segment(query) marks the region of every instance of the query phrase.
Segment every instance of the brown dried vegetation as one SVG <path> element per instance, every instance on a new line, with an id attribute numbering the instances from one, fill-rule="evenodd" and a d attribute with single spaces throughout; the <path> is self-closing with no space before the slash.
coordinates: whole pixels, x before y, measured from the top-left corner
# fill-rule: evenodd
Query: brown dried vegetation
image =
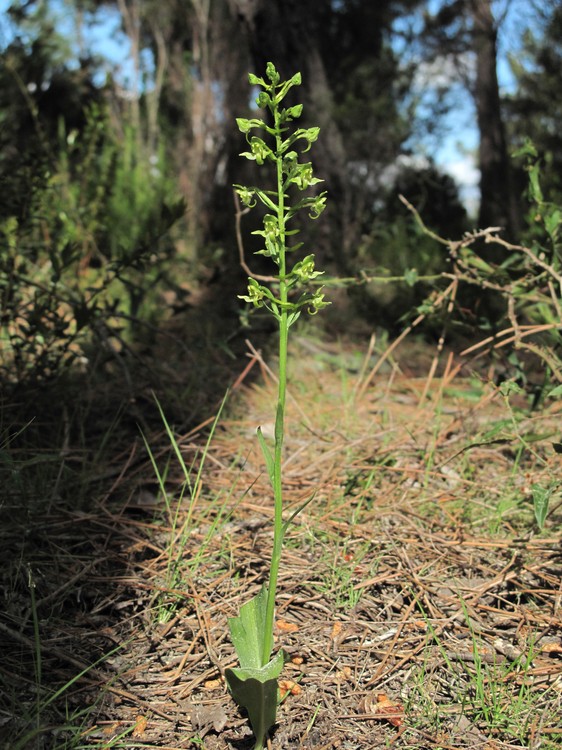
<path id="1" fill-rule="evenodd" d="M 407 342 L 370 378 L 379 356 L 372 347 L 297 336 L 293 344 L 284 476 L 288 511 L 316 493 L 289 530 L 279 585 L 276 639 L 291 655 L 283 673 L 282 702 L 271 748 L 457 748 L 554 750 L 561 742 L 562 662 L 562 510 L 555 496 L 543 533 L 534 526 L 530 485 L 552 483 L 559 477 L 562 457 L 552 447 L 560 438 L 560 404 L 552 403 L 533 413 L 522 400 L 509 406 L 488 375 L 473 373 L 451 354 L 428 379 L 413 343 Z M 195 497 L 185 489 L 175 531 L 137 431 L 119 436 L 103 476 L 93 477 L 88 502 L 74 509 L 54 496 L 47 512 L 18 521 L 18 498 L 6 498 L 3 510 L 12 519 L 0 528 L 4 605 L 0 614 L 1 668 L 0 735 L 2 748 L 251 748 L 252 740 L 247 722 L 227 693 L 222 674 L 235 660 L 225 622 L 264 581 L 270 553 L 272 502 L 255 431 L 272 429 L 276 363 L 253 349 L 236 360 L 233 389 L 208 451 L 204 451 L 211 407 L 197 428 L 178 428 L 177 439 L 187 466 L 205 464 Z M 165 477 L 172 509 L 184 480 L 164 432 L 153 418 L 143 428 Z M 87 457 L 67 454 L 66 462 L 85 464 Z"/>

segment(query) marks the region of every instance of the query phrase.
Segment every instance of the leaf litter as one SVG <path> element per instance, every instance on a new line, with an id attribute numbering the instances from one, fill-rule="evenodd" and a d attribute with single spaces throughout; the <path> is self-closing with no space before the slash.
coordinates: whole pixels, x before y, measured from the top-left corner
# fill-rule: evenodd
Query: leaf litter
<path id="1" fill-rule="evenodd" d="M 290 654 L 282 675 L 282 701 L 271 748 L 540 748 L 559 747 L 562 716 L 562 513 L 555 499 L 542 532 L 534 524 L 531 488 L 560 475 L 560 457 L 552 443 L 560 437 L 560 405 L 554 402 L 539 412 L 510 412 L 490 376 L 458 368 L 452 356 L 431 378 L 417 371 L 411 349 L 397 350 L 371 378 L 371 360 L 356 368 L 357 348 L 348 343 L 300 339 L 293 354 L 284 473 L 288 513 L 316 493 L 290 527 L 279 582 L 275 643 Z M 34 547 L 35 592 L 41 636 L 42 673 L 62 686 L 83 672 L 61 695 L 64 710 L 54 700 L 45 709 L 41 747 L 63 747 L 69 730 L 50 731 L 62 711 L 73 718 L 75 746 L 166 748 L 251 748 L 252 741 L 246 720 L 225 690 L 224 670 L 236 663 L 225 623 L 263 583 L 270 553 L 272 504 L 263 458 L 255 439 L 256 427 L 268 425 L 275 386 L 275 363 L 252 348 L 240 367 L 259 375 L 253 382 L 240 377 L 208 451 L 199 494 L 189 511 L 187 498 L 179 505 L 178 530 L 190 512 L 181 558 L 170 561 L 177 544 L 147 458 L 126 451 L 116 457 L 117 471 L 111 487 L 89 512 L 55 509 L 34 529 L 43 541 Z M 0 619 L 4 681 L 11 681 L 22 707 L 32 712 L 40 690 L 30 680 L 37 651 L 27 587 L 15 562 L 21 540 L 11 539 L 6 525 L 2 532 L 3 552 L 11 561 L 3 576 L 6 604 Z M 206 438 L 205 425 L 177 437 L 187 465 L 200 466 Z M 16 737 L 23 724 L 8 696 L 0 705 L 1 725 L 6 737 Z M 163 430 L 154 428 L 148 438 L 158 460 L 166 461 L 170 453 Z M 179 468 L 170 460 L 165 480 L 173 502 L 184 480 Z"/>

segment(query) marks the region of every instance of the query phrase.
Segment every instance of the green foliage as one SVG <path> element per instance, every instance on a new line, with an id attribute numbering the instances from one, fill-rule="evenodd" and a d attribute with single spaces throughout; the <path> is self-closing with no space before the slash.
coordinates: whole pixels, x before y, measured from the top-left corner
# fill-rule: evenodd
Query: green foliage
<path id="1" fill-rule="evenodd" d="M 548 371 L 558 383 L 562 382 L 562 331 L 560 323 L 562 319 L 562 204 L 546 199 L 542 185 L 542 163 L 533 144 L 529 141 L 514 155 L 525 157 L 525 168 L 528 174 L 528 197 L 530 205 L 529 220 L 530 225 L 524 245 L 515 249 L 515 257 L 508 258 L 503 265 L 507 268 L 512 267 L 516 269 L 517 277 L 508 288 L 505 284 L 504 289 L 515 312 L 519 312 L 529 323 L 546 328 L 544 334 L 538 336 L 538 345 L 529 345 L 516 338 L 517 347 L 529 349 L 540 356 Z"/>
<path id="2" fill-rule="evenodd" d="M 515 158 L 522 157 L 524 161 L 524 168 L 528 177 L 527 197 L 530 204 L 530 209 L 528 217 L 529 225 L 529 230 L 527 238 L 531 241 L 535 252 L 553 263 L 553 271 L 556 273 L 560 271 L 562 260 L 562 208 L 561 201 L 554 198 L 548 201 L 545 197 L 544 183 L 545 171 L 545 160 L 541 158 L 535 145 L 530 139 L 526 139 L 525 144 L 514 153 Z"/>
<path id="3" fill-rule="evenodd" d="M 176 612 L 179 602 L 183 601 L 183 597 L 177 594 L 177 590 L 184 585 L 184 552 L 192 531 L 192 527 L 195 511 L 199 510 L 199 517 L 204 517 L 214 509 L 216 502 L 207 503 L 204 511 L 196 506 L 201 494 L 203 472 L 211 443 L 228 396 L 227 391 L 214 419 L 204 448 L 200 456 L 196 456 L 189 467 L 185 462 L 179 444 L 160 404 L 156 398 L 158 410 L 172 449 L 183 474 L 183 481 L 175 502 L 169 495 L 166 484 L 169 465 L 161 472 L 153 451 L 144 433 L 143 440 L 158 482 L 159 490 L 165 506 L 168 526 L 170 530 L 170 538 L 167 556 L 168 560 L 164 582 L 164 592 L 158 605 L 158 618 L 160 622 L 168 622 Z M 210 531 L 200 545 L 198 551 L 189 562 L 191 576 L 201 560 L 206 544 L 213 535 L 222 518 L 222 510 L 219 509 L 210 525 Z M 187 504 L 187 513 L 183 523 L 179 524 L 181 511 Z M 197 458 L 199 462 L 198 468 L 194 465 Z"/>
<path id="4" fill-rule="evenodd" d="M 546 488 L 538 484 L 533 484 L 531 488 L 534 510 L 535 516 L 539 529 L 543 529 L 548 512 L 550 500 L 554 487 L 550 486 Z"/>
<path id="5" fill-rule="evenodd" d="M 229 619 L 230 632 L 241 666 L 239 670 L 227 670 L 226 675 L 230 690 L 240 705 L 247 709 L 256 739 L 256 750 L 261 750 L 267 732 L 275 721 L 277 701 L 277 680 L 284 662 L 282 650 L 271 660 L 276 588 L 285 531 L 295 514 L 285 523 L 283 518 L 282 460 L 287 376 L 287 350 L 289 329 L 305 308 L 312 315 L 327 305 L 321 290 L 309 291 L 307 286 L 323 273 L 315 270 L 314 255 L 310 254 L 289 267 L 286 256 L 300 248 L 302 243 L 288 245 L 286 240 L 299 232 L 290 228 L 290 222 L 300 212 L 306 212 L 312 220 L 318 218 L 324 209 L 326 202 L 326 192 L 310 196 L 298 195 L 322 181 L 314 177 L 311 163 L 299 160 L 318 138 L 319 127 L 290 129 L 289 125 L 302 114 L 302 105 L 284 108 L 282 102 L 291 88 L 301 84 L 300 72 L 284 82 L 271 61 L 266 68 L 267 81 L 253 74 L 248 75 L 250 84 L 262 88 L 255 102 L 260 109 L 269 111 L 271 124 L 259 118 L 237 118 L 238 129 L 245 134 L 250 150 L 240 154 L 261 166 L 271 164 L 276 173 L 276 190 L 267 190 L 254 186 L 235 185 L 238 195 L 244 206 L 251 208 L 261 203 L 268 211 L 263 218 L 263 228 L 253 233 L 262 238 L 264 247 L 256 253 L 270 258 L 277 270 L 277 275 L 266 284 L 267 279 L 249 277 L 248 293 L 240 297 L 257 308 L 264 306 L 276 320 L 279 327 L 279 379 L 273 452 L 259 429 L 258 438 L 264 457 L 274 496 L 274 538 L 268 585 L 255 597 L 241 607 L 239 616 Z M 291 195 L 296 191 L 298 196 L 291 203 Z"/>
<path id="6" fill-rule="evenodd" d="M 101 102 L 103 93 L 93 85 L 93 67 L 91 58 L 81 58 L 79 66 L 69 64 L 70 43 L 61 36 L 54 20 L 50 16 L 50 3 L 41 3 L 30 21 L 19 18 L 16 36 L 8 46 L 0 51 L 0 182 L 2 186 L 2 203 L 0 207 L 0 220 L 14 215 L 20 220 L 28 215 L 35 192 L 44 187 L 54 169 L 59 131 L 61 119 L 68 131 L 85 128 L 87 108 Z M 17 17 L 16 9 L 11 7 L 12 15 Z"/>
<path id="7" fill-rule="evenodd" d="M 275 723 L 278 698 L 278 680 L 285 662 L 284 653 L 280 650 L 267 665 L 259 667 L 249 667 L 225 670 L 226 679 L 233 696 L 237 703 L 247 709 L 252 729 L 257 740 L 254 750 L 259 750 L 264 746 L 259 738 L 263 738 Z M 241 612 L 246 608 L 255 609 L 257 597 L 242 605 Z M 252 644 L 245 631 L 238 643 Z M 231 630 L 233 641 L 236 630 Z M 263 627 L 265 621 L 260 621 L 259 626 Z"/>
<path id="8" fill-rule="evenodd" d="M 381 170 L 394 162 L 412 131 L 413 112 L 407 101 L 414 71 L 390 42 L 388 31 L 398 16 L 419 4 L 416 0 L 406 0 L 399 4 L 391 2 L 354 2 L 324 3 L 315 10 L 321 30 L 319 39 L 323 62 L 334 100 L 333 118 L 341 134 L 348 164 L 361 165 L 361 169 L 349 169 L 346 177 L 360 194 L 354 201 L 360 205 L 363 197 L 368 197 L 366 205 L 380 197 L 380 186 L 376 179 Z M 333 49 L 338 49 L 338 55 L 333 54 Z"/>
<path id="9" fill-rule="evenodd" d="M 42 169 L 40 184 L 30 197 L 27 211 L 4 217 L 0 225 L 0 301 L 2 312 L 0 324 L 0 343 L 3 367 L 17 380 L 51 377 L 64 365 L 85 354 L 84 346 L 93 337 L 107 349 L 109 338 L 122 336 L 124 316 L 134 318 L 139 314 L 143 300 L 162 275 L 162 261 L 171 254 L 171 247 L 162 245 L 161 239 L 183 212 L 183 203 L 171 201 L 171 190 L 164 176 L 164 165 L 160 157 L 154 164 L 138 155 L 133 132 L 127 131 L 123 143 L 112 133 L 106 115 L 96 107 L 90 110 L 84 131 L 68 131 L 60 120 L 56 155 L 49 170 Z"/>
<path id="10" fill-rule="evenodd" d="M 410 207 L 420 227 L 426 235 L 448 248 L 452 265 L 452 272 L 444 275 L 448 279 L 454 278 L 455 290 L 466 285 L 476 291 L 479 299 L 489 295 L 494 301 L 493 313 L 484 324 L 495 333 L 485 339 L 485 345 L 511 354 L 510 365 L 516 365 L 525 374 L 525 359 L 538 362 L 544 370 L 544 378 L 536 404 L 552 390 L 552 381 L 562 384 L 562 328 L 560 322 L 562 318 L 562 207 L 546 199 L 541 180 L 541 164 L 535 147 L 529 141 L 515 155 L 526 159 L 525 169 L 528 173 L 528 190 L 530 227 L 522 244 L 516 245 L 504 240 L 493 227 L 465 234 L 461 241 L 445 239 L 425 227 L 417 211 Z M 465 351 L 472 352 L 479 349 L 481 345 L 476 345 Z M 482 258 L 484 241 L 486 256 Z"/>
<path id="11" fill-rule="evenodd" d="M 434 241 L 411 215 L 406 214 L 399 196 L 404 196 L 434 229 L 446 236 L 457 236 L 467 229 L 467 218 L 454 181 L 431 164 L 421 168 L 408 166 L 401 168 L 381 205 L 376 206 L 370 226 L 366 225 L 354 261 L 360 269 L 366 288 L 353 292 L 364 313 L 378 322 L 383 321 L 387 329 L 402 325 L 403 320 L 417 312 L 440 279 L 446 260 L 446 249 L 437 247 Z"/>
<path id="12" fill-rule="evenodd" d="M 516 92 L 506 100 L 507 122 L 514 142 L 520 144 L 530 138 L 542 155 L 541 178 L 544 187 L 555 202 L 562 203 L 562 136 L 559 125 L 562 118 L 562 95 L 560 71 L 562 67 L 562 8 L 559 3 L 554 3 L 551 10 L 544 8 L 546 22 L 541 24 L 540 18 L 535 26 L 524 33 L 522 49 L 518 54 L 510 55 L 510 64 L 518 84 Z"/>

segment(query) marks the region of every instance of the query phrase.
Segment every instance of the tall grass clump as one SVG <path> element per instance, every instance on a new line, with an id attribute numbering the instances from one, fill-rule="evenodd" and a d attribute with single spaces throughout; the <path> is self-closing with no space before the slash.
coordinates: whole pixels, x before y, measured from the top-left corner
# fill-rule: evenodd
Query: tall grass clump
<path id="1" fill-rule="evenodd" d="M 183 565 L 185 549 L 192 530 L 192 524 L 196 508 L 202 516 L 209 513 L 219 504 L 217 500 L 206 504 L 206 509 L 197 508 L 197 502 L 200 497 L 203 479 L 203 472 L 211 443 L 228 396 L 227 392 L 212 423 L 202 454 L 197 454 L 189 466 L 185 463 L 180 446 L 158 400 L 156 402 L 163 423 L 173 452 L 182 471 L 183 479 L 177 498 L 170 497 L 167 489 L 166 482 L 169 463 L 163 472 L 159 468 L 153 451 L 145 435 L 142 437 L 158 482 L 160 494 L 163 500 L 166 517 L 170 531 L 169 542 L 166 552 L 167 565 L 164 580 L 164 592 L 157 606 L 158 622 L 168 622 L 175 613 L 178 605 L 182 598 L 178 593 L 169 593 L 176 590 L 183 584 Z M 192 557 L 189 564 L 192 573 L 200 562 L 206 547 L 223 516 L 223 508 L 219 508 L 215 519 L 211 524 L 211 529 L 196 553 Z M 187 504 L 187 512 L 182 522 L 180 516 L 182 511 Z"/>
<path id="2" fill-rule="evenodd" d="M 274 538 L 268 582 L 255 597 L 241 606 L 239 616 L 229 619 L 229 628 L 240 666 L 226 670 L 226 677 L 231 693 L 239 705 L 247 710 L 256 740 L 255 750 L 262 750 L 268 732 L 275 722 L 278 699 L 277 681 L 286 660 L 282 649 L 272 659 L 275 598 L 284 536 L 288 525 L 298 510 L 285 522 L 283 518 L 283 481 L 282 472 L 289 330 L 304 310 L 313 315 L 327 305 L 321 287 L 309 292 L 307 284 L 323 273 L 316 270 L 312 253 L 290 265 L 289 256 L 301 247 L 302 243 L 288 244 L 298 229 L 291 228 L 294 217 L 304 210 L 312 220 L 318 218 L 325 207 L 326 193 L 303 196 L 304 192 L 321 182 L 313 173 L 312 163 L 300 160 L 319 136 L 319 127 L 295 128 L 291 124 L 302 114 L 303 104 L 284 107 L 284 100 L 290 90 L 301 83 L 300 72 L 283 82 L 273 63 L 267 63 L 266 79 L 250 74 L 248 83 L 261 89 L 256 100 L 257 106 L 268 114 L 265 118 L 237 119 L 237 125 L 246 138 L 249 149 L 241 155 L 261 166 L 270 167 L 274 176 L 273 189 L 235 185 L 238 196 L 245 208 L 253 208 L 259 203 L 267 209 L 263 219 L 263 228 L 253 233 L 263 238 L 263 248 L 257 253 L 270 259 L 275 268 L 275 276 L 269 277 L 253 275 L 249 277 L 247 294 L 240 297 L 256 308 L 265 308 L 275 319 L 278 329 L 278 388 L 273 447 L 269 445 L 259 428 L 257 436 L 265 460 L 274 498 Z"/>

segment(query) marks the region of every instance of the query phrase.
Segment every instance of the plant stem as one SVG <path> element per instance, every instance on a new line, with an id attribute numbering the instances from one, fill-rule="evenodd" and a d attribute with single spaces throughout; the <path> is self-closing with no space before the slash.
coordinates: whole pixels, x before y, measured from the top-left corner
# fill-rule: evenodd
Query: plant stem
<path id="1" fill-rule="evenodd" d="M 266 610 L 265 633 L 262 660 L 263 665 L 267 664 L 270 658 L 273 645 L 273 634 L 275 603 L 277 583 L 284 533 L 283 518 L 282 456 L 284 437 L 284 421 L 286 394 L 287 371 L 288 333 L 289 326 L 287 309 L 288 293 L 286 277 L 285 214 L 281 149 L 282 141 L 278 109 L 274 111 L 275 122 L 277 162 L 277 215 L 279 232 L 279 298 L 282 304 L 279 322 L 279 355 L 278 390 L 275 430 L 273 491 L 274 497 L 274 537 L 271 561 Z"/>

